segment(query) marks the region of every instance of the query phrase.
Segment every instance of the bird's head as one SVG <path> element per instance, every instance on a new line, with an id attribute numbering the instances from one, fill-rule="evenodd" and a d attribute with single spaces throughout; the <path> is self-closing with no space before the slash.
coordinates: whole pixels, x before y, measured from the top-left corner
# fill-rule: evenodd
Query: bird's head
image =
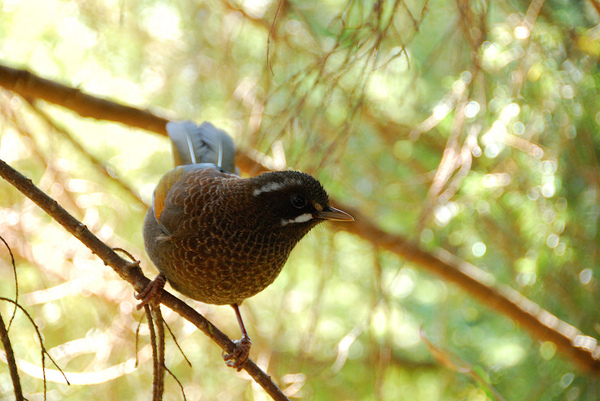
<path id="1" fill-rule="evenodd" d="M 325 220 L 342 221 L 354 221 L 350 215 L 330 205 L 328 195 L 320 183 L 310 175 L 297 171 L 277 171 L 262 174 L 250 180 L 251 184 L 251 196 L 264 212 L 264 218 L 268 220 L 268 224 L 286 231 L 290 230 L 305 233 L 317 224 Z"/>

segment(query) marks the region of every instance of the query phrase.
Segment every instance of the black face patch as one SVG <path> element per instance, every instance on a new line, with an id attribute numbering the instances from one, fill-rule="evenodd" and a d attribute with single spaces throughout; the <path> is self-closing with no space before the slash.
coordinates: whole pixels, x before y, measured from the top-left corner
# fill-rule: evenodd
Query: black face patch
<path id="1" fill-rule="evenodd" d="M 253 179 L 253 195 L 268 210 L 271 217 L 285 225 L 293 223 L 305 223 L 313 220 L 317 213 L 329 205 L 328 196 L 320 183 L 310 175 L 295 171 L 281 171 L 261 174 Z"/>

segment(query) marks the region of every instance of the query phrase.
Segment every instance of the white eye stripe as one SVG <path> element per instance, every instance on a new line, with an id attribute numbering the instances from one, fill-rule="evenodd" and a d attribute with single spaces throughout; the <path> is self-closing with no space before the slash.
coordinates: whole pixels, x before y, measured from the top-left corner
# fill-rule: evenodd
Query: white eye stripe
<path id="1" fill-rule="evenodd" d="M 263 193 L 273 192 L 289 186 L 302 186 L 302 181 L 295 179 L 291 180 L 287 180 L 283 182 L 271 182 L 266 184 L 259 188 L 253 190 L 253 195 L 255 197 Z"/>
<path id="2" fill-rule="evenodd" d="M 313 219 L 313 215 L 310 213 L 307 213 L 300 215 L 293 219 L 282 219 L 281 221 L 281 225 L 284 226 L 291 223 L 301 223 L 306 222 L 312 219 Z"/>
<path id="3" fill-rule="evenodd" d="M 253 194 L 255 197 L 263 193 L 269 192 L 276 191 L 282 188 L 285 185 L 282 183 L 272 182 L 265 185 L 260 188 L 254 189 Z"/>

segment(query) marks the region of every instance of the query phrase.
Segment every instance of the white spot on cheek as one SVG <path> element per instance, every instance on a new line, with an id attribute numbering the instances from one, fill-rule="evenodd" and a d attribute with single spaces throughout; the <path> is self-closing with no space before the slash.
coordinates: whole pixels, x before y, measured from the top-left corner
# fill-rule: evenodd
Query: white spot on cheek
<path id="1" fill-rule="evenodd" d="M 282 219 L 281 223 L 283 227 L 284 226 L 291 223 L 301 223 L 309 221 L 309 220 L 313 219 L 313 215 L 310 213 L 306 213 L 299 216 L 294 219 Z"/>

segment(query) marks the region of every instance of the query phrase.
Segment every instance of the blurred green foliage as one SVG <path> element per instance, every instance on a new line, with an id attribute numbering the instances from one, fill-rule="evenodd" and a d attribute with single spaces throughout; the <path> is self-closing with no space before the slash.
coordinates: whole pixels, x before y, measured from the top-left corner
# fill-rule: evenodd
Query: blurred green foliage
<path id="1" fill-rule="evenodd" d="M 3 0 L 0 29 L 0 62 L 79 88 L 86 92 L 179 119 L 209 120 L 232 134 L 240 148 L 259 150 L 281 165 L 305 170 L 320 178 L 333 197 L 364 212 L 385 230 L 406 236 L 426 249 L 442 248 L 479 267 L 585 333 L 598 339 L 600 176 L 599 16 L 596 1 L 332 1 L 116 1 Z M 597 400 L 600 392 L 597 381 L 557 353 L 555 344 L 535 340 L 513 323 L 431 274 L 354 236 L 321 227 L 300 243 L 277 282 L 242 306 L 253 341 L 252 356 L 291 396 L 319 400 L 486 400 L 496 398 L 481 382 L 442 365 L 419 338 L 420 327 L 430 342 L 460 358 L 507 400 Z M 134 336 L 141 314 L 135 311 L 132 290 L 88 251 L 6 183 L 0 181 L 0 234 L 9 242 L 17 258 L 19 300 L 42 330 L 46 347 L 73 384 L 68 387 L 60 375 L 49 371 L 49 399 L 149 399 L 152 381 L 147 327 L 143 321 L 137 350 Z M 107 242 L 133 252 L 150 276 L 155 273 L 142 248 L 141 222 L 156 182 L 171 165 L 168 140 L 122 126 L 80 118 L 67 110 L 43 103 L 30 104 L 7 91 L 0 91 L 0 157 L 29 177 Z M 167 366 L 182 383 L 188 400 L 266 399 L 264 393 L 244 373 L 237 374 L 223 364 L 220 350 L 179 317 L 165 309 L 164 316 L 193 365 L 190 369 L 172 341 L 167 342 Z M 34 332 L 24 315 L 17 313 L 10 332 L 28 399 L 38 399 L 44 387 L 39 377 L 40 349 Z M 239 334 L 231 309 L 195 303 L 197 309 L 233 337 Z M 15 288 L 7 252 L 0 251 L 0 296 L 14 296 Z M 10 399 L 12 392 L 7 366 L 0 361 L 0 398 Z M 181 388 L 168 377 L 165 399 L 181 399 Z M 5 322 L 13 311 L 11 304 L 0 304 Z"/>

